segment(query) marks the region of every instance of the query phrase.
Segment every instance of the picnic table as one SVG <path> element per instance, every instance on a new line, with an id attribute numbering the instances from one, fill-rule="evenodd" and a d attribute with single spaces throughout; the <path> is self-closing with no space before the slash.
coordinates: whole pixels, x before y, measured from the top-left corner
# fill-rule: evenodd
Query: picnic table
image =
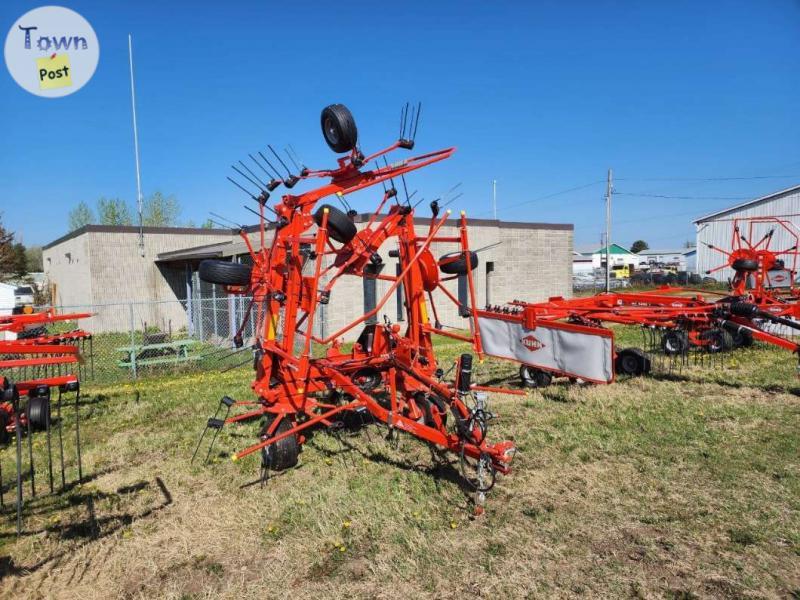
<path id="1" fill-rule="evenodd" d="M 200 359 L 201 355 L 189 355 L 190 346 L 200 343 L 192 338 L 172 341 L 153 344 L 139 344 L 117 348 L 116 351 L 127 356 L 117 362 L 117 366 L 134 370 L 141 366 L 164 364 L 177 364 Z"/>

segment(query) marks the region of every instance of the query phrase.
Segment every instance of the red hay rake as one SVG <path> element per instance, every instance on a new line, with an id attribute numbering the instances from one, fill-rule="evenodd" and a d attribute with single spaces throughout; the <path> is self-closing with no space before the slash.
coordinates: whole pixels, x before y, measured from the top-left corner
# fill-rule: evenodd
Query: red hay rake
<path id="1" fill-rule="evenodd" d="M 728 293 L 665 286 L 648 293 L 602 293 L 592 297 L 567 299 L 556 297 L 540 303 L 513 301 L 509 306 L 488 308 L 489 313 L 511 315 L 533 329 L 537 323 L 557 323 L 599 327 L 606 323 L 640 326 L 655 338 L 664 354 L 674 356 L 684 355 L 692 348 L 714 354 L 737 347 L 751 346 L 754 339 L 798 353 L 798 344 L 775 333 L 774 325 L 793 330 L 800 330 L 800 309 L 795 281 L 800 253 L 800 238 L 792 222 L 778 217 L 767 216 L 734 220 L 731 251 L 707 244 L 709 248 L 724 256 L 723 264 L 705 272 L 710 274 L 730 267 L 734 272 Z M 650 360 L 644 351 L 629 347 L 615 354 L 615 372 L 630 375 L 641 375 L 650 371 Z M 522 380 L 539 386 L 548 384 L 552 369 L 522 367 Z M 791 246 L 775 250 L 769 247 L 778 230 Z M 718 296 L 708 300 L 705 295 Z"/>
<path id="2" fill-rule="evenodd" d="M 215 430 L 206 459 L 222 425 L 262 416 L 266 419 L 258 442 L 233 454 L 234 461 L 260 451 L 265 469 L 281 470 L 296 465 L 300 447 L 313 427 L 337 427 L 346 414 L 367 414 L 394 430 L 406 432 L 430 444 L 458 454 L 464 476 L 481 495 L 493 486 L 497 472 L 508 473 L 515 451 L 512 441 L 489 443 L 487 434 L 492 414 L 488 411 L 486 391 L 495 390 L 471 383 L 472 356 L 464 353 L 456 364 L 454 380 L 448 380 L 434 353 L 432 335 L 443 335 L 470 343 L 481 358 L 481 338 L 475 309 L 475 288 L 472 273 L 479 260 L 469 247 L 465 213 L 455 222 L 457 235 L 442 235 L 450 210 L 440 216 L 439 202 L 430 203 L 433 214 L 426 231 L 419 234 L 414 225 L 414 205 L 401 201 L 393 180 L 413 171 L 449 158 L 456 149 L 448 148 L 391 163 L 384 156 L 398 149 L 413 149 L 419 113 L 404 111 L 399 141 L 367 157 L 357 146 L 357 132 L 351 113 L 342 105 L 331 105 L 322 111 L 322 131 L 332 151 L 348 154 L 338 159 L 338 167 L 330 170 L 302 170 L 282 178 L 263 154 L 251 160 L 270 176 L 269 183 L 245 176 L 261 190 L 257 197 L 260 219 L 260 247 L 254 248 L 244 230 L 240 233 L 250 253 L 252 266 L 209 260 L 200 264 L 202 279 L 227 286 L 228 292 L 253 294 L 251 307 L 258 326 L 254 345 L 256 377 L 252 384 L 257 402 L 237 402 L 225 396 L 200 438 L 194 456 L 209 428 Z M 345 275 L 387 282 L 387 292 L 362 316 L 324 338 L 313 335 L 316 308 L 327 303 Z M 345 196 L 381 183 L 384 195 L 364 228 L 359 231 L 348 214 L 319 200 L 336 195 L 347 208 Z M 459 306 L 460 315 L 470 318 L 471 335 L 445 331 L 439 323 L 433 292 L 438 290 Z M 407 322 L 404 329 L 388 320 L 378 323 L 378 313 L 401 285 Z M 311 178 L 328 179 L 327 183 L 298 195 L 287 194 L 273 207 L 266 206 L 269 193 L 282 183 L 289 187 Z M 468 301 L 460 301 L 443 284 L 459 277 L 467 278 Z M 382 274 L 383 260 L 380 253 L 385 247 L 400 264 L 397 276 Z M 430 250 L 433 243 L 453 244 L 456 250 L 436 260 Z M 363 329 L 350 350 L 344 350 L 341 337 L 359 326 Z M 275 213 L 274 236 L 267 245 L 265 209 Z M 231 407 L 248 406 L 246 412 L 230 417 Z M 241 345 L 242 324 L 234 340 Z M 315 345 L 324 349 L 323 355 L 313 351 Z M 374 161 L 377 166 L 369 171 L 364 167 Z M 225 418 L 216 418 L 224 407 Z"/>
<path id="3" fill-rule="evenodd" d="M 28 464 L 27 477 L 32 498 L 36 496 L 35 472 L 32 431 L 45 430 L 50 493 L 54 493 L 55 487 L 51 437 L 51 389 L 57 389 L 55 428 L 57 433 L 62 491 L 67 487 L 61 412 L 63 394 L 75 393 L 75 445 L 77 460 L 78 482 L 83 480 L 80 446 L 79 407 L 82 354 L 87 342 L 91 349 L 92 335 L 81 329 L 60 333 L 47 333 L 47 325 L 91 317 L 89 313 L 58 314 L 52 309 L 45 312 L 0 316 L 0 333 L 5 339 L 0 340 L 0 443 L 9 443 L 12 433 L 16 440 L 16 493 L 17 535 L 21 534 L 21 521 L 23 497 L 23 467 L 22 436 L 25 431 L 28 441 Z M 0 470 L 0 507 L 4 507 L 2 472 Z"/>

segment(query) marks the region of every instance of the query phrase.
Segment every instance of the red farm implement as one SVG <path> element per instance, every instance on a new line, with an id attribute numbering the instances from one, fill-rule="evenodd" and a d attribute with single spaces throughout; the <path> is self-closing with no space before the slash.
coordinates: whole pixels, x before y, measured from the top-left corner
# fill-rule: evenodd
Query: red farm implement
<path id="1" fill-rule="evenodd" d="M 399 141 L 368 157 L 358 149 L 355 122 L 343 105 L 331 105 L 322 112 L 322 128 L 327 144 L 336 152 L 347 153 L 334 169 L 315 171 L 304 168 L 283 178 L 260 152 L 261 162 L 251 155 L 254 164 L 268 174 L 269 182 L 260 181 L 249 168 L 248 182 L 261 188 L 251 196 L 259 202 L 261 222 L 257 248 L 243 231 L 242 237 L 249 250 L 252 265 L 207 260 L 200 264 L 201 279 L 226 286 L 229 292 L 252 294 L 251 313 L 256 320 L 254 402 L 239 402 L 223 397 L 217 416 L 224 409 L 226 418 L 211 418 L 205 431 L 215 430 L 207 456 L 222 425 L 262 416 L 265 422 L 258 442 L 233 454 L 234 461 L 259 452 L 264 467 L 279 470 L 296 465 L 300 448 L 313 428 L 337 426 L 348 414 L 368 415 L 395 431 L 402 431 L 459 456 L 464 476 L 481 495 L 493 486 L 497 473 L 508 473 L 516 449 L 511 441 L 489 442 L 488 431 L 491 418 L 486 391 L 521 393 L 473 384 L 471 354 L 463 354 L 454 366 L 454 378 L 448 379 L 435 353 L 432 336 L 441 335 L 470 343 L 480 359 L 483 353 L 472 270 L 479 264 L 476 252 L 470 250 L 466 216 L 449 220 L 449 210 L 441 214 L 437 200 L 430 204 L 433 216 L 422 232 L 414 224 L 415 209 L 408 197 L 402 202 L 394 184 L 396 178 L 451 157 L 453 147 L 389 163 L 384 156 L 397 149 L 413 150 L 416 121 L 406 108 Z M 383 281 L 386 290 L 365 314 L 324 337 L 313 334 L 317 309 L 328 302 L 345 276 Z M 359 230 L 348 214 L 319 200 L 336 195 L 347 208 L 345 196 L 382 183 L 383 194 L 366 226 Z M 468 320 L 470 334 L 442 328 L 433 294 L 457 305 L 460 315 Z M 287 194 L 273 207 L 266 206 L 269 193 L 282 183 L 287 187 L 312 178 L 327 180 L 323 185 L 297 195 Z M 378 317 L 384 306 L 396 293 L 401 293 L 407 322 L 403 326 Z M 383 274 L 383 251 L 400 263 L 394 275 Z M 464 297 L 457 297 L 445 286 L 448 281 L 462 278 Z M 449 244 L 453 250 L 436 260 L 430 246 Z M 358 338 L 348 350 L 341 339 L 359 327 Z M 274 213 L 276 221 L 266 226 L 265 209 Z M 230 415 L 231 407 L 247 407 L 242 414 Z M 241 345 L 241 334 L 233 338 Z"/>
<path id="2" fill-rule="evenodd" d="M 657 347 L 666 355 L 681 356 L 693 348 L 713 355 L 740 346 L 749 346 L 756 340 L 798 353 L 798 344 L 777 333 L 800 330 L 798 292 L 795 283 L 800 242 L 796 228 L 791 221 L 775 217 L 755 217 L 733 220 L 732 248 L 728 250 L 706 244 L 724 258 L 723 264 L 707 271 L 708 275 L 729 267 L 734 272 L 728 293 L 666 286 L 645 293 L 603 293 L 590 297 L 566 299 L 557 296 L 545 302 L 531 303 L 516 300 L 505 306 L 488 307 L 478 313 L 480 317 L 493 316 L 514 324 L 519 330 L 513 338 L 525 339 L 524 332 L 537 327 L 601 327 L 607 323 L 641 326 L 654 341 L 650 346 Z M 564 361 L 574 363 L 592 347 L 584 343 L 579 352 L 561 353 L 558 363 L 539 353 L 539 346 L 526 347 L 505 342 L 493 353 L 523 362 L 520 373 L 523 384 L 534 387 L 546 386 L 554 375 L 570 375 L 561 368 Z M 614 353 L 615 372 L 627 375 L 641 375 L 650 371 L 650 357 L 638 348 L 627 348 Z M 786 246 L 775 250 L 770 245 L 779 237 Z"/>
<path id="3" fill-rule="evenodd" d="M 79 411 L 81 355 L 86 343 L 91 344 L 91 335 L 80 329 L 58 333 L 48 333 L 46 326 L 91 317 L 89 313 L 58 314 L 50 310 L 45 312 L 0 316 L 0 334 L 4 339 L 0 340 L 0 443 L 8 443 L 12 434 L 16 440 L 16 486 L 17 530 L 21 533 L 21 515 L 23 496 L 23 463 L 22 438 L 25 433 L 28 440 L 28 467 L 26 477 L 30 484 L 31 496 L 36 496 L 33 436 L 33 430 L 42 430 L 46 433 L 47 467 L 50 492 L 56 490 L 52 454 L 51 425 L 55 422 L 57 436 L 62 490 L 66 487 L 66 475 L 61 411 L 63 394 L 75 393 L 75 427 L 78 479 L 82 481 L 82 468 L 80 456 L 80 438 Z M 54 422 L 51 416 L 51 392 L 57 390 L 56 413 Z M 4 505 L 2 474 L 0 472 L 0 505 Z"/>

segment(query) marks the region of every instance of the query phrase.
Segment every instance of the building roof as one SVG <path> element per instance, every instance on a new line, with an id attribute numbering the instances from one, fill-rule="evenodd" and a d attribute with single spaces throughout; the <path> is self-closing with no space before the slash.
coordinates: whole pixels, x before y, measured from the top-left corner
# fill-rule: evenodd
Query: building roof
<path id="1" fill-rule="evenodd" d="M 639 255 L 661 255 L 680 254 L 685 255 L 690 254 L 696 252 L 695 246 L 690 248 L 670 249 L 649 249 L 643 250 L 637 253 Z"/>
<path id="2" fill-rule="evenodd" d="M 219 258 L 232 255 L 231 249 L 235 245 L 232 239 L 224 242 L 199 246 L 160 253 L 157 256 L 155 262 L 166 262 L 183 261 L 200 260 L 208 258 Z M 243 242 L 240 246 L 244 247 Z"/>
<path id="3" fill-rule="evenodd" d="M 771 193 L 767 195 L 712 213 L 706 215 L 699 218 L 694 221 L 695 224 L 703 222 L 721 216 L 771 200 L 800 190 L 800 185 L 795 185 L 795 186 Z"/>
<path id="4" fill-rule="evenodd" d="M 607 253 L 605 247 L 598 248 L 594 245 L 581 245 L 576 247 L 574 250 L 584 255 L 603 254 Z M 610 246 L 610 253 L 619 255 L 624 254 L 632 254 L 629 250 L 618 244 L 612 243 Z"/>
<path id="5" fill-rule="evenodd" d="M 133 226 L 86 225 L 67 234 L 51 242 L 43 247 L 44 250 L 51 248 L 59 244 L 88 232 L 119 233 L 139 233 L 139 226 Z M 211 235 L 221 235 L 230 236 L 236 231 L 231 229 L 205 228 L 171 227 L 143 227 L 142 229 L 144 234 L 159 234 L 182 235 L 200 234 Z"/>

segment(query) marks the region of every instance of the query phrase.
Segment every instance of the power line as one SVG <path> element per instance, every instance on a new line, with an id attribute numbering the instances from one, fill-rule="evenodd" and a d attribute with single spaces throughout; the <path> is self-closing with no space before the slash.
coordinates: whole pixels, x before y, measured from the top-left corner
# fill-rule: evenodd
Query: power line
<path id="1" fill-rule="evenodd" d="M 503 207 L 497 210 L 503 211 L 529 204 L 545 200 L 572 192 L 581 190 L 598 184 L 605 183 L 605 180 L 598 180 L 583 185 L 577 186 L 549 194 L 530 200 Z M 477 213 L 477 215 L 481 215 L 490 213 L 493 211 L 485 211 L 481 213 Z"/>
<path id="2" fill-rule="evenodd" d="M 718 177 L 696 178 L 673 177 L 655 178 L 618 178 L 617 181 L 636 181 L 651 182 L 662 181 L 691 182 L 714 181 L 735 181 L 752 180 L 777 179 L 800 178 L 800 175 L 770 175 L 758 176 L 736 177 Z"/>
<path id="3" fill-rule="evenodd" d="M 748 200 L 752 198 L 748 196 L 687 196 L 669 195 L 646 193 L 620 192 L 615 191 L 616 195 L 632 196 L 637 197 L 647 197 L 667 199 L 699 200 Z"/>

